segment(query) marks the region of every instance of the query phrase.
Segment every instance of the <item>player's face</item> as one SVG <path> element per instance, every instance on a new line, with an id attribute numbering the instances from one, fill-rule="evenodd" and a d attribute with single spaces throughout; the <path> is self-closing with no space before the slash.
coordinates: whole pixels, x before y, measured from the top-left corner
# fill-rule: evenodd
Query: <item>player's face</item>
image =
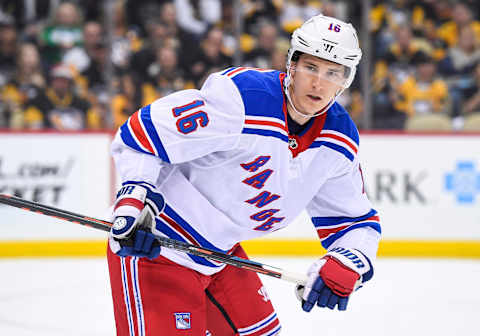
<path id="1" fill-rule="evenodd" d="M 346 81 L 345 74 L 345 69 L 343 65 L 324 60 L 314 56 L 306 54 L 302 54 L 297 62 L 292 64 L 291 72 L 292 80 L 290 88 L 290 92 L 291 98 L 296 109 L 305 114 L 315 114 L 331 102 L 334 98 L 338 91 L 342 89 Z"/>

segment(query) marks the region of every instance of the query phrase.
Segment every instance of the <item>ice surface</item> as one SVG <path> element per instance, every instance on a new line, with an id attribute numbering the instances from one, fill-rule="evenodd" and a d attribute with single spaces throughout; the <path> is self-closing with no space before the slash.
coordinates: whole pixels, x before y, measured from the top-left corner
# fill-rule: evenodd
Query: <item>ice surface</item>
<path id="1" fill-rule="evenodd" d="M 480 260 L 378 259 L 376 266 L 375 275 L 371 282 L 354 294 L 346 312 L 330 311 L 326 309 L 315 309 L 310 313 L 303 313 L 293 293 L 293 284 L 267 277 L 262 278 L 280 318 L 283 327 L 281 335 L 362 336 L 449 335 L 480 335 L 478 319 L 480 315 Z M 69 335 L 115 335 L 106 261 L 102 259 L 2 259 L 0 263 L 0 335 L 18 336 Z M 257 258 L 253 259 L 286 269 L 305 272 L 313 258 Z"/>

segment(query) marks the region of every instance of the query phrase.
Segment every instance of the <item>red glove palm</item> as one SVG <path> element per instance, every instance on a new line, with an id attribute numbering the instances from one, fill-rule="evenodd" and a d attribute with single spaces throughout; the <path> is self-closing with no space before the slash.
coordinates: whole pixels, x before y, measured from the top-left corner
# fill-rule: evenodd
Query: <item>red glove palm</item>
<path id="1" fill-rule="evenodd" d="M 326 259 L 326 263 L 324 265 L 320 270 L 320 276 L 323 280 L 326 286 L 327 286 L 336 294 L 340 296 L 345 297 L 349 296 L 354 290 L 357 282 L 360 277 L 360 275 L 331 256 L 327 256 L 323 258 Z"/>

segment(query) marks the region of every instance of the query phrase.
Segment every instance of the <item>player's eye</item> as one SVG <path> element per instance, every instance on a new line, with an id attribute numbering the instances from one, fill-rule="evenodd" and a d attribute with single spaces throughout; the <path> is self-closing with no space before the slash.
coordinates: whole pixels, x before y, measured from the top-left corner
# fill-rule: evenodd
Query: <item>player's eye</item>
<path id="1" fill-rule="evenodd" d="M 340 78 L 340 73 L 337 71 L 328 70 L 326 73 L 327 76 L 331 78 Z"/>

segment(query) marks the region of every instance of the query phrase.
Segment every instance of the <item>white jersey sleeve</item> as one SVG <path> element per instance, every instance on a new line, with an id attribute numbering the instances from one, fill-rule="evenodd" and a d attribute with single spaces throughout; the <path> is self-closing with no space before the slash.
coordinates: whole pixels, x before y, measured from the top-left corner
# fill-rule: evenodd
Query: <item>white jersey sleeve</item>
<path id="1" fill-rule="evenodd" d="M 324 248 L 329 249 L 339 246 L 346 248 L 356 248 L 373 261 L 376 255 L 381 231 L 379 219 L 377 211 L 373 209 L 365 191 L 362 170 L 356 156 L 353 161 L 345 160 L 338 160 L 333 176 L 326 181 L 312 201 L 308 204 L 307 209 Z"/>
<path id="2" fill-rule="evenodd" d="M 140 178 L 148 182 L 154 182 L 162 165 L 166 163 L 176 164 L 196 159 L 213 152 L 234 149 L 239 140 L 245 119 L 244 106 L 238 89 L 229 77 L 215 73 L 210 75 L 200 90 L 183 90 L 159 99 L 135 112 L 119 129 L 112 144 L 112 153 L 123 180 L 136 179 Z"/>

